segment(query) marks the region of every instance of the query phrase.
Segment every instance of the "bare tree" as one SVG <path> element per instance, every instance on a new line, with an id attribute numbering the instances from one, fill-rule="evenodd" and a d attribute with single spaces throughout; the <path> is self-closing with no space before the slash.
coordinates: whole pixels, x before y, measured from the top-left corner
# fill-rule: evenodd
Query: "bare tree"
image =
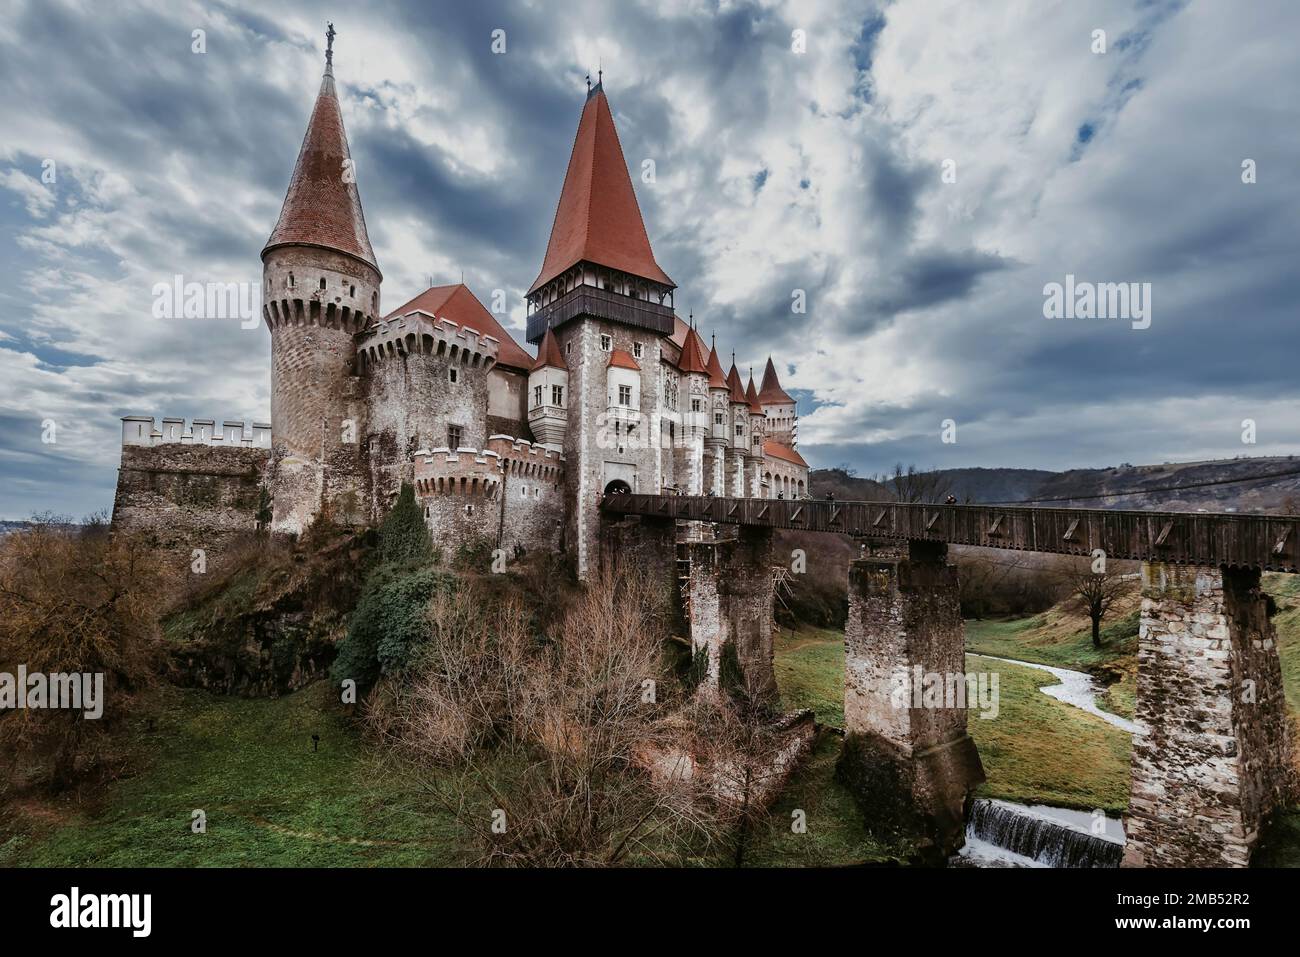
<path id="1" fill-rule="evenodd" d="M 1069 565 L 1063 573 L 1065 586 L 1081 600 L 1091 622 L 1092 646 L 1101 649 L 1100 624 L 1115 600 L 1123 593 L 1123 583 L 1119 577 L 1104 572 L 1094 573 L 1090 562 Z"/>
<path id="2" fill-rule="evenodd" d="M 879 474 L 874 480 L 885 487 L 900 503 L 935 503 L 944 501 L 951 492 L 951 481 L 943 474 L 934 470 L 921 472 L 913 463 L 905 468 L 900 461 L 895 466 L 892 475 Z"/>

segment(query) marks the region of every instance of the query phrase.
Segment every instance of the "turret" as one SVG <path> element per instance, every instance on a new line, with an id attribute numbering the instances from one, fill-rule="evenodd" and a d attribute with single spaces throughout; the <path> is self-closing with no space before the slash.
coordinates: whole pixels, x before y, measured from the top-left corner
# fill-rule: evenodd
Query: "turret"
<path id="1" fill-rule="evenodd" d="M 529 373 L 528 382 L 528 420 L 530 429 L 538 442 L 562 448 L 567 430 L 568 371 L 553 330 L 548 328 L 542 340 L 538 356 Z"/>
<path id="2" fill-rule="evenodd" d="M 332 70 L 333 25 L 328 32 L 324 75 L 278 221 L 263 250 L 263 311 L 272 339 L 272 391 L 274 529 L 299 533 L 325 508 L 340 523 L 365 522 L 365 477 L 361 448 L 366 426 L 353 337 L 379 316 L 381 275 L 368 237 Z"/>
<path id="3" fill-rule="evenodd" d="M 758 392 L 758 401 L 762 405 L 767 421 L 767 434 L 769 438 L 792 448 L 797 447 L 797 417 L 795 400 L 786 393 L 781 387 L 773 361 L 769 355 Z"/>

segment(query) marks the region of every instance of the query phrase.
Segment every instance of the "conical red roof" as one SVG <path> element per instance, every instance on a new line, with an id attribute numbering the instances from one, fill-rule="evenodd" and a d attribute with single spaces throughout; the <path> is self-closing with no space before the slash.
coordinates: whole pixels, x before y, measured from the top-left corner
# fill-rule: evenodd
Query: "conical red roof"
<path id="1" fill-rule="evenodd" d="M 751 368 L 751 374 L 745 392 L 745 397 L 751 411 L 758 413 L 762 413 L 762 407 L 759 401 L 753 378 Z"/>
<path id="2" fill-rule="evenodd" d="M 708 388 L 718 388 L 727 389 L 728 385 L 723 374 L 716 350 L 716 345 L 710 351 L 706 365 L 709 376 Z"/>
<path id="3" fill-rule="evenodd" d="M 537 359 L 533 364 L 530 371 L 535 371 L 547 367 L 551 367 L 568 370 L 554 333 L 553 329 L 548 327 L 540 344 Z"/>
<path id="4" fill-rule="evenodd" d="M 682 373 L 708 374 L 708 367 L 703 355 L 703 344 L 698 334 L 693 328 L 687 332 L 677 367 Z"/>
<path id="5" fill-rule="evenodd" d="M 379 270 L 369 241 L 332 72 L 327 67 L 292 176 L 279 219 L 262 252 L 284 245 L 303 245 L 323 247 L 349 254 Z"/>
<path id="6" fill-rule="evenodd" d="M 580 261 L 589 261 L 670 286 L 675 285 L 655 261 L 606 97 L 600 85 L 589 94 L 581 117 L 542 268 L 529 294 Z"/>
<path id="7" fill-rule="evenodd" d="M 741 378 L 733 359 L 733 364 L 726 378 L 726 383 L 729 389 L 729 400 L 736 403 L 747 404 L 744 389 L 741 384 Z"/>
<path id="8" fill-rule="evenodd" d="M 760 402 L 765 404 L 794 403 L 794 400 L 781 387 L 772 359 L 769 357 L 767 361 L 758 395 Z"/>

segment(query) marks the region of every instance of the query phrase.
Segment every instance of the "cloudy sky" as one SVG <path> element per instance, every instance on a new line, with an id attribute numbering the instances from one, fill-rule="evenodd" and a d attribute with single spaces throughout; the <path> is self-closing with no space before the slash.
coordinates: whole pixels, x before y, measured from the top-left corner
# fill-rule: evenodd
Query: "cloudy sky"
<path id="1" fill-rule="evenodd" d="M 633 175 L 652 158 L 656 181 L 637 188 L 658 261 L 680 286 L 675 301 L 745 367 L 775 355 L 785 384 L 801 400 L 801 449 L 814 466 L 849 464 L 866 474 L 904 463 L 1059 468 L 1294 452 L 1300 449 L 1300 241 L 1300 72 L 1294 52 L 1300 9 L 1292 0 L 768 2 L 346 3 L 110 3 L 7 0 L 0 11 L 0 515 L 16 519 L 44 509 L 78 515 L 111 505 L 123 414 L 265 420 L 269 413 L 269 334 L 234 320 L 154 319 L 152 287 L 172 279 L 258 283 L 261 248 L 274 225 L 321 74 L 325 19 L 336 22 L 336 73 L 366 217 L 391 309 L 430 284 L 464 279 L 486 303 L 501 288 L 511 308 L 504 324 L 523 330 L 523 293 L 538 271 L 584 96 L 583 75 L 600 67 Z M 1044 286 L 1072 274 L 1079 282 L 1151 284 L 1150 327 L 1124 319 L 1044 317 Z M 1257 445 L 1242 444 L 1245 418 L 1256 422 Z M 956 423 L 956 443 L 942 442 L 944 420 Z M 493 30 L 505 30 L 505 53 L 493 52 Z"/>

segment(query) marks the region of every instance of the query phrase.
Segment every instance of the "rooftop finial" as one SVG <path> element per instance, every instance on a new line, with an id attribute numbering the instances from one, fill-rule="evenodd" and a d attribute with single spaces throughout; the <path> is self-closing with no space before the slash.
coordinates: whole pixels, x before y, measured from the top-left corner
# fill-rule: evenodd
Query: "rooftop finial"
<path id="1" fill-rule="evenodd" d="M 332 48 L 333 42 L 336 32 L 332 22 L 327 22 L 327 34 L 326 67 L 325 74 L 332 76 Z"/>

